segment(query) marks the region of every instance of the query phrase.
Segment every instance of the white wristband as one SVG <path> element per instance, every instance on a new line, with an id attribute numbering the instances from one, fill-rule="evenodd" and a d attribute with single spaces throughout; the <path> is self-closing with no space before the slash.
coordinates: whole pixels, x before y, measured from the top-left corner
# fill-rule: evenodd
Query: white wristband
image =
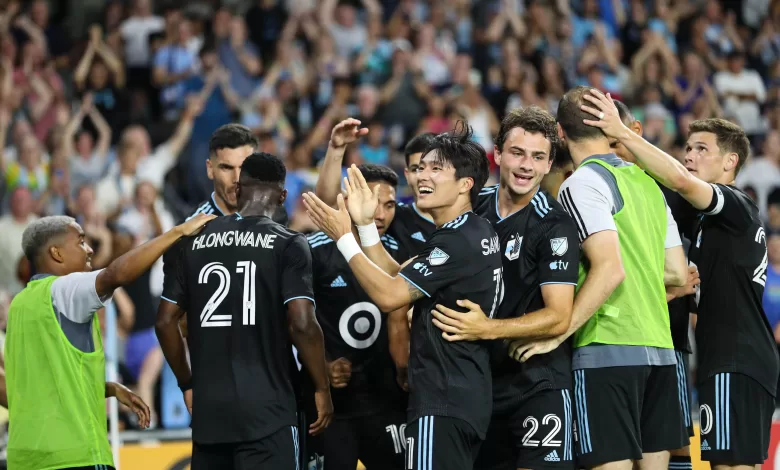
<path id="1" fill-rule="evenodd" d="M 380 236 L 377 229 L 376 224 L 372 222 L 371 225 L 357 226 L 357 230 L 360 238 L 361 244 L 364 247 L 369 247 L 380 243 Z"/>
<path id="2" fill-rule="evenodd" d="M 337 247 L 348 263 L 355 255 L 363 252 L 355 239 L 354 235 L 350 232 L 342 236 L 337 242 Z"/>

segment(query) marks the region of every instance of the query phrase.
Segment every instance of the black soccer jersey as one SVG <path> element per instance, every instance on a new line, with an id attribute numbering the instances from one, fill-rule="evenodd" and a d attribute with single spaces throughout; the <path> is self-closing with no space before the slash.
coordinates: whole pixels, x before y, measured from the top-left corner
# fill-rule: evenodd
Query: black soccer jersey
<path id="1" fill-rule="evenodd" d="M 428 240 L 436 229 L 435 224 L 421 215 L 417 209 L 414 203 L 408 205 L 399 203 L 396 207 L 396 211 L 393 221 L 388 230 L 388 234 L 395 238 L 406 253 L 413 255 L 423 250 Z"/>
<path id="2" fill-rule="evenodd" d="M 402 391 L 396 384 L 394 367 L 389 352 L 386 313 L 382 313 L 360 286 L 343 256 L 332 239 L 321 231 L 307 236 L 313 259 L 314 290 L 317 307 L 317 318 L 324 333 L 326 353 L 330 361 L 344 357 L 352 363 L 351 376 L 346 388 L 332 389 L 332 398 L 336 417 L 343 418 L 371 415 L 386 411 L 402 409 Z M 402 263 L 408 259 L 408 255 L 404 254 L 393 237 L 386 235 L 382 237 L 383 246 L 398 261 Z"/>
<path id="3" fill-rule="evenodd" d="M 691 348 L 688 334 L 690 318 L 690 312 L 695 311 L 695 303 L 694 296 L 687 296 L 682 298 L 673 299 L 668 305 L 670 318 L 670 326 L 673 343 L 676 350 L 691 352 Z M 659 184 L 660 188 L 666 200 L 668 206 L 677 224 L 685 251 L 688 253 L 694 227 L 698 219 L 698 212 L 690 203 L 677 193 Z"/>
<path id="4" fill-rule="evenodd" d="M 214 193 L 212 193 L 211 197 L 207 200 L 199 204 L 193 213 L 188 216 L 186 220 L 188 220 L 196 215 L 201 213 L 209 215 L 214 214 L 220 216 L 225 215 L 216 203 Z M 287 211 L 284 206 L 280 205 L 274 214 L 273 218 L 274 222 L 287 226 L 289 222 Z"/>
<path id="5" fill-rule="evenodd" d="M 513 318 L 544 308 L 541 287 L 545 284 L 570 284 L 576 286 L 578 277 L 579 249 L 576 225 L 558 202 L 544 191 L 538 190 L 528 206 L 503 218 L 498 214 L 498 185 L 482 189 L 475 211 L 492 223 L 500 239 L 504 282 L 507 287 L 496 318 Z M 545 389 L 571 389 L 571 349 L 568 341 L 548 354 L 534 356 L 524 364 L 510 358 L 504 341 L 494 341 L 492 359 L 494 406 L 499 413 L 514 406 L 527 395 Z"/>
<path id="6" fill-rule="evenodd" d="M 424 249 L 399 274 L 426 296 L 415 302 L 411 333 L 410 358 L 408 371 L 410 392 L 408 416 L 409 422 L 424 416 L 447 416 L 461 419 L 469 423 L 483 440 L 491 417 L 492 391 L 488 344 L 484 342 L 448 342 L 442 336 L 442 331 L 433 324 L 431 310 L 438 304 L 461 311 L 455 302 L 462 299 L 468 299 L 478 304 L 488 316 L 494 316 L 497 312 L 502 288 L 501 267 L 498 238 L 494 230 L 486 220 L 469 211 L 437 229 L 430 237 Z"/>
<path id="7" fill-rule="evenodd" d="M 758 382 L 774 396 L 780 369 L 777 348 L 772 331 L 762 307 L 762 298 L 766 280 L 767 258 L 766 237 L 756 204 L 743 192 L 731 186 L 713 184 L 713 202 L 703 212 L 691 250 L 691 259 L 697 264 L 700 274 L 701 286 L 696 335 L 698 363 L 697 378 L 700 383 L 719 373 L 732 372 L 745 374 Z"/>
<path id="8" fill-rule="evenodd" d="M 178 304 L 187 314 L 193 386 L 193 440 L 206 444 L 258 440 L 285 426 L 296 426 L 296 403 L 291 382 L 290 345 L 285 304 L 294 299 L 313 299 L 311 253 L 304 236 L 289 230 L 264 216 L 244 218 L 234 215 L 219 218 L 206 225 L 202 232 L 179 242 L 180 253 L 174 274 L 166 277 L 163 293 L 165 299 Z"/>

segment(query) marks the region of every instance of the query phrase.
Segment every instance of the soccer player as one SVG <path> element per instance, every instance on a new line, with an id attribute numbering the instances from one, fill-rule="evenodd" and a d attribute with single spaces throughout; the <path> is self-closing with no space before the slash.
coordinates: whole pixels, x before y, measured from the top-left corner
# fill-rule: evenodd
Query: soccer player
<path id="1" fill-rule="evenodd" d="M 334 410 L 334 420 L 322 436 L 323 443 L 324 465 L 328 468 L 356 469 L 358 459 L 372 469 L 402 469 L 405 443 L 402 437 L 406 427 L 405 404 L 402 390 L 396 383 L 396 374 L 389 350 L 387 313 L 382 313 L 361 287 L 333 240 L 322 231 L 307 236 L 312 253 L 314 280 L 314 297 L 318 307 L 316 314 L 323 331 L 331 381 Z M 395 194 L 398 178 L 394 171 L 384 166 L 367 164 L 360 166 L 360 171 L 371 188 L 378 187 L 379 204 L 373 218 L 385 248 L 397 262 L 405 262 L 408 258 L 395 239 L 385 233 L 395 214 Z M 405 363 L 400 367 L 406 369 Z"/>
<path id="2" fill-rule="evenodd" d="M 280 159 L 268 154 L 255 152 L 242 163 L 237 195 L 240 213 L 218 219 L 198 236 L 183 241 L 176 276 L 164 285 L 163 301 L 167 306 L 158 312 L 157 332 L 164 353 L 185 395 L 185 400 L 193 415 L 193 470 L 211 468 L 295 469 L 298 465 L 296 407 L 291 378 L 290 336 L 314 384 L 318 420 L 309 427 L 312 434 L 320 433 L 331 422 L 332 406 L 321 330 L 314 314 L 311 257 L 306 238 L 270 220 L 286 196 L 284 185 L 286 170 Z M 187 312 L 192 371 L 187 362 L 184 343 L 178 327 L 178 319 Z"/>
<path id="3" fill-rule="evenodd" d="M 94 313 L 111 299 L 115 289 L 133 281 L 152 266 L 165 250 L 184 236 L 194 233 L 214 217 L 201 215 L 118 257 L 105 269 L 92 272 L 91 259 L 93 252 L 86 242 L 84 231 L 72 218 L 63 216 L 46 217 L 31 223 L 24 231 L 22 244 L 25 255 L 37 273 L 23 290 L 13 300 L 9 308 L 5 355 L 6 381 L 10 423 L 7 455 L 8 467 L 22 470 L 113 467 L 113 458 L 107 437 L 105 398 L 115 396 L 137 414 L 142 428 L 149 425 L 150 411 L 140 398 L 121 385 L 105 381 L 105 360 L 99 322 Z"/>
<path id="4" fill-rule="evenodd" d="M 190 217 L 200 213 L 221 215 L 229 215 L 237 212 L 237 188 L 241 164 L 243 163 L 244 159 L 258 149 L 258 139 L 248 127 L 238 124 L 232 123 L 221 126 L 211 135 L 209 143 L 209 157 L 206 163 L 208 178 L 213 181 L 214 189 L 210 199 L 200 203 Z M 273 220 L 283 225 L 287 224 L 288 218 L 284 206 L 280 205 L 274 214 Z"/>
<path id="5" fill-rule="evenodd" d="M 693 295 L 699 282 L 699 275 L 695 266 L 690 266 L 687 286 L 667 288 L 667 294 L 671 331 L 677 362 L 678 387 L 680 396 L 680 407 L 686 434 L 690 437 L 694 435 L 690 404 L 690 389 L 688 385 L 689 355 L 692 353 L 688 334 L 690 317 L 690 312 L 695 310 L 695 301 Z M 690 233 L 697 218 L 696 210 L 677 193 L 659 185 L 678 227 L 684 250 L 688 252 L 690 245 Z M 688 470 L 692 468 L 689 444 L 682 448 L 671 451 L 669 470 Z M 629 109 L 622 101 L 614 100 L 620 117 L 625 126 L 641 136 L 643 128 L 642 123 L 635 118 Z M 610 138 L 610 147 L 618 157 L 627 162 L 636 164 L 635 156 L 617 139 Z"/>
<path id="6" fill-rule="evenodd" d="M 696 120 L 689 126 L 687 152 L 683 164 L 624 127 L 610 96 L 592 91 L 582 109 L 597 117 L 585 121 L 626 146 L 646 170 L 665 186 L 679 193 L 704 215 L 694 231 L 691 257 L 700 271 L 701 286 L 696 333 L 698 363 L 697 386 L 700 405 L 701 456 L 715 468 L 751 468 L 764 462 L 767 457 L 780 363 L 772 332 L 762 307 L 767 261 L 766 237 L 756 204 L 732 183 L 749 154 L 749 142 L 743 130 L 728 121 L 717 119 Z"/>
<path id="7" fill-rule="evenodd" d="M 347 146 L 368 133 L 368 128 L 360 128 L 361 122 L 351 117 L 337 124 L 332 131 L 327 153 L 321 168 L 315 191 L 316 195 L 323 201 L 335 207 L 337 196 L 340 192 L 343 157 Z M 419 253 L 425 246 L 428 239 L 437 228 L 433 221 L 432 216 L 414 202 L 410 205 L 402 204 L 397 205 L 393 224 L 388 228 L 388 233 L 398 241 L 402 250 L 410 254 Z M 436 135 L 429 133 L 424 133 L 415 137 L 408 142 L 404 150 L 406 167 L 403 172 L 412 191 L 416 202 L 420 198 L 417 189 L 417 169 L 423 154 Z"/>
<path id="8" fill-rule="evenodd" d="M 540 182 L 550 171 L 560 145 L 555 117 L 537 107 L 513 110 L 503 119 L 496 139 L 495 160 L 500 168 L 500 184 L 482 189 L 475 212 L 490 221 L 499 235 L 503 266 L 503 282 L 508 286 L 497 314 L 491 320 L 471 301 L 463 300 L 460 306 L 470 309 L 463 314 L 443 306 L 433 312 L 435 325 L 445 332 L 448 340 L 544 339 L 564 334 L 569 326 L 578 276 L 579 248 L 575 223 L 555 199 L 539 188 Z M 571 388 L 571 348 L 567 341 L 548 354 L 533 357 L 526 362 L 515 361 L 509 355 L 503 341 L 494 341 L 495 354 L 491 357 L 494 406 L 488 436 L 480 452 L 477 469 L 574 468 L 572 439 Z"/>
<path id="9" fill-rule="evenodd" d="M 438 304 L 457 309 L 457 300 L 467 296 L 492 317 L 497 311 L 501 288 L 501 266 L 498 237 L 489 223 L 471 211 L 480 189 L 488 179 L 488 163 L 484 150 L 472 140 L 469 128 L 437 136 L 417 168 L 418 206 L 432 215 L 438 228 L 428 240 L 425 249 L 401 268 L 381 246 L 379 235 L 372 219 L 378 200 L 355 168 L 351 168 L 348 189 L 349 213 L 342 196 L 337 199 L 338 209 L 333 209 L 309 192 L 303 198 L 314 222 L 333 239 L 363 288 L 382 311 L 392 312 L 414 303 L 409 366 L 410 403 L 408 411 L 406 468 L 414 470 L 471 469 L 490 419 L 492 398 L 488 347 L 480 342 L 447 342 L 431 321 L 431 311 Z M 355 219 L 362 245 L 362 251 L 351 230 L 351 214 Z"/>
<path id="10" fill-rule="evenodd" d="M 683 435 L 677 388 L 676 362 L 670 330 L 665 285 L 683 286 L 687 278 L 687 265 L 676 225 L 655 182 L 635 165 L 624 162 L 610 152 L 609 140 L 597 129 L 583 124 L 582 120 L 589 115 L 579 108 L 589 87 L 576 87 L 566 93 L 559 104 L 558 115 L 559 128 L 577 169 L 562 185 L 559 200 L 575 221 L 585 259 L 580 272 L 579 288 L 575 298 L 571 325 L 565 334 L 556 338 L 521 345 L 515 353 L 528 356 L 547 352 L 574 333 L 572 367 L 573 371 L 576 418 L 576 448 L 578 464 L 586 467 L 631 468 L 633 460 L 642 468 L 667 468 L 670 450 L 682 447 L 687 437 Z"/>

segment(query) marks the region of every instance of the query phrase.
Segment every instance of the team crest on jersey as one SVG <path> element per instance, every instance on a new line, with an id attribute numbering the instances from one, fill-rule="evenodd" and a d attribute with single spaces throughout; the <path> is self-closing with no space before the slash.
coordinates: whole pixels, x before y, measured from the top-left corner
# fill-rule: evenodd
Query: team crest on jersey
<path id="1" fill-rule="evenodd" d="M 568 241 L 567 237 L 561 237 L 559 238 L 555 238 L 550 240 L 551 247 L 553 254 L 559 256 L 563 256 L 567 252 L 568 248 Z"/>
<path id="2" fill-rule="evenodd" d="M 435 248 L 429 255 L 427 258 L 428 263 L 432 266 L 438 266 L 443 264 L 449 259 L 449 255 L 439 248 Z"/>
<path id="3" fill-rule="evenodd" d="M 522 243 L 523 237 L 517 234 L 509 240 L 506 247 L 505 254 L 506 258 L 511 261 L 516 260 L 519 256 Z"/>

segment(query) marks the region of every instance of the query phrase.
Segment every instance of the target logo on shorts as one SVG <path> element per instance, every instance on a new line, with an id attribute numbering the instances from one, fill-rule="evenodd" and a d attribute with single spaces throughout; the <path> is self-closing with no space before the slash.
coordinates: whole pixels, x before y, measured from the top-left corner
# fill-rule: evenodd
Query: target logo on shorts
<path id="1" fill-rule="evenodd" d="M 381 328 L 381 313 L 378 308 L 373 303 L 367 302 L 360 302 L 352 305 L 343 312 L 339 321 L 339 329 L 342 339 L 350 346 L 357 349 L 365 349 L 374 344 L 379 335 Z"/>

